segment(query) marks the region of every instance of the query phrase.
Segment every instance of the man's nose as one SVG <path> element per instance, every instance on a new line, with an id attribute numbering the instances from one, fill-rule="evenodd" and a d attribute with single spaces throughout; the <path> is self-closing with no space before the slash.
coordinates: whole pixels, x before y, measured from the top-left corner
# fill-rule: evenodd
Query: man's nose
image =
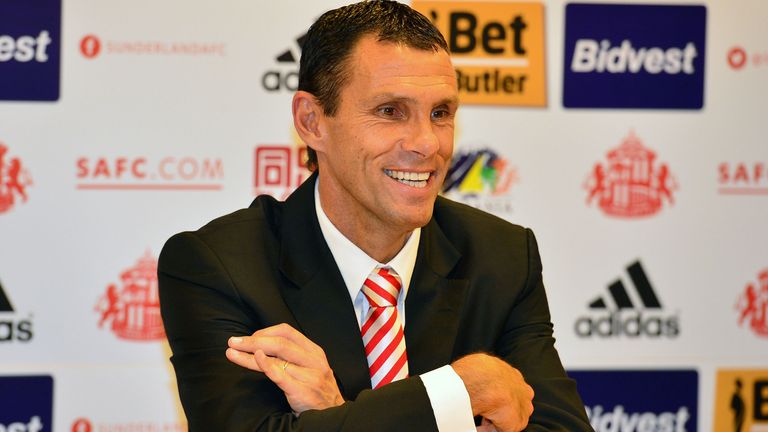
<path id="1" fill-rule="evenodd" d="M 415 153 L 424 158 L 433 156 L 438 151 L 439 145 L 439 140 L 435 130 L 435 125 L 427 115 L 427 118 L 421 119 L 414 119 L 411 126 L 412 131 L 410 139 L 406 140 L 404 146 L 405 150 Z"/>

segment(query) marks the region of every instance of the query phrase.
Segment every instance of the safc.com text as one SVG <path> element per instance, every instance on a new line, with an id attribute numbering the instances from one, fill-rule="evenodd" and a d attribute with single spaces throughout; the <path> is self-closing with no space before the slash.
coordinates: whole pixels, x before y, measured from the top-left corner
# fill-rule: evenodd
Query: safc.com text
<path id="1" fill-rule="evenodd" d="M 104 190 L 221 190 L 224 177 L 223 161 L 219 158 L 213 158 L 179 157 L 169 156 L 156 159 L 145 157 L 100 157 L 96 158 L 86 157 L 77 158 L 76 167 L 77 189 Z"/>

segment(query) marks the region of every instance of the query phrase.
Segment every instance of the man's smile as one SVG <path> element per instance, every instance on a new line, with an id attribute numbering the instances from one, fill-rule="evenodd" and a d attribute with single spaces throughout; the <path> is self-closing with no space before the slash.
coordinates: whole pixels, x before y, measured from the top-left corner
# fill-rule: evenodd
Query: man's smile
<path id="1" fill-rule="evenodd" d="M 426 187 L 431 174 L 430 172 L 421 172 L 399 171 L 387 169 L 384 169 L 384 173 L 389 176 L 389 177 L 409 186 L 420 188 Z"/>

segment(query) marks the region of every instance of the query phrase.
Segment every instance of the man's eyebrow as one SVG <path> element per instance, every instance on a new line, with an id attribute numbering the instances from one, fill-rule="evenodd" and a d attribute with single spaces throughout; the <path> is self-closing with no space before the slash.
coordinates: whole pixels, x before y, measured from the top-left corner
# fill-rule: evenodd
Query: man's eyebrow
<path id="1" fill-rule="evenodd" d="M 399 95 L 395 93 L 383 93 L 371 97 L 370 101 L 374 103 L 393 102 L 397 102 L 412 103 L 417 102 L 417 99 L 407 96 Z M 449 97 L 438 101 L 434 106 L 449 105 L 458 105 L 458 97 Z"/>

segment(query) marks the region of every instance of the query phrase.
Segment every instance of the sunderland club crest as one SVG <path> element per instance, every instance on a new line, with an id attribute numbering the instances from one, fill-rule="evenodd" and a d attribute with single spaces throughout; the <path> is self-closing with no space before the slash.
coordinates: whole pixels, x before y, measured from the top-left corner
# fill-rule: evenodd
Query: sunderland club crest
<path id="1" fill-rule="evenodd" d="M 162 340 L 165 336 L 160 313 L 160 309 L 157 283 L 157 261 L 148 251 L 135 265 L 122 272 L 119 284 L 110 284 L 105 293 L 99 300 L 95 308 L 101 315 L 99 322 L 99 328 L 108 324 L 115 335 L 122 339 L 141 341 Z"/>
<path id="2" fill-rule="evenodd" d="M 27 171 L 23 166 L 21 160 L 17 157 L 9 157 L 8 152 L 8 147 L 0 141 L 0 213 L 6 212 L 12 209 L 16 202 L 16 199 L 21 199 L 22 202 L 26 202 L 28 198 L 26 191 L 27 187 L 31 185 L 32 181 Z"/>
<path id="3" fill-rule="evenodd" d="M 667 165 L 663 163 L 657 164 L 655 152 L 644 146 L 634 132 L 630 132 L 620 145 L 607 154 L 607 163 L 596 163 L 584 186 L 588 192 L 587 205 L 595 201 L 605 214 L 617 217 L 630 218 L 654 215 L 660 211 L 664 202 L 674 205 L 673 192 L 677 190 L 677 184 Z"/>

